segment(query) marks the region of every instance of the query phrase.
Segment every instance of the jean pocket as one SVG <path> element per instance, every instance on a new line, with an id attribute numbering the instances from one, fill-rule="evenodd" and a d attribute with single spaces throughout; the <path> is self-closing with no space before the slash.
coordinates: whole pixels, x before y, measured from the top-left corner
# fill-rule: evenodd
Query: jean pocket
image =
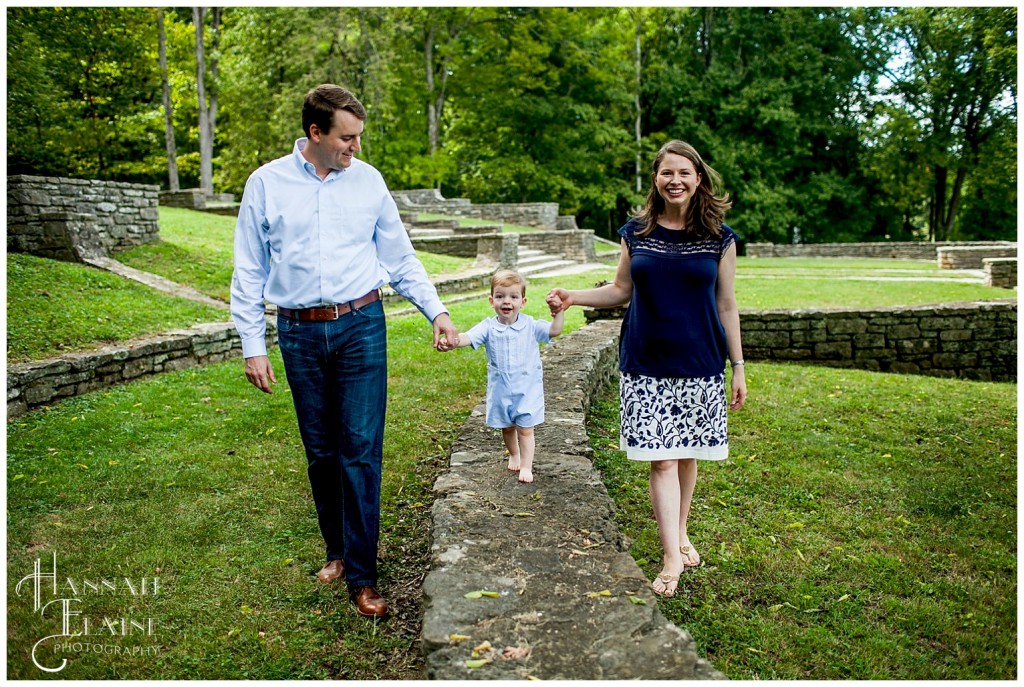
<path id="1" fill-rule="evenodd" d="M 290 333 L 297 330 L 300 325 L 299 321 L 284 316 L 278 313 L 277 320 L 277 328 L 279 333 Z"/>
<path id="2" fill-rule="evenodd" d="M 383 302 L 379 300 L 352 311 L 352 314 L 357 317 L 372 319 L 380 319 L 384 317 Z"/>

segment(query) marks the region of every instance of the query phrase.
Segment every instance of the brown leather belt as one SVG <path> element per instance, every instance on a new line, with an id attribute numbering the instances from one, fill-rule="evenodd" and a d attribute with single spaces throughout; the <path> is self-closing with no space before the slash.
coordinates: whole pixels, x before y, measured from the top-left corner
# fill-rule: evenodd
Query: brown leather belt
<path id="1" fill-rule="evenodd" d="M 332 321 L 351 312 L 352 310 L 361 308 L 380 299 L 380 290 L 374 290 L 361 297 L 347 303 L 312 308 L 298 309 L 291 309 L 278 306 L 278 313 L 286 317 L 300 321 L 315 322 Z"/>

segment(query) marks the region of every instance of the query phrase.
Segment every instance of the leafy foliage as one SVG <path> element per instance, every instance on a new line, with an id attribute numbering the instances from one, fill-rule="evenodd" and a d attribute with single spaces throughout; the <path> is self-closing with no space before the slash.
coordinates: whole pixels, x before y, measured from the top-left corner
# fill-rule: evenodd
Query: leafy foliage
<path id="1" fill-rule="evenodd" d="M 300 132 L 301 96 L 317 83 L 332 82 L 352 88 L 368 109 L 362 157 L 379 167 L 394 188 L 431 187 L 479 202 L 556 202 L 583 226 L 610 238 L 643 196 L 635 188 L 637 156 L 645 179 L 654 150 L 671 137 L 689 140 L 721 174 L 735 204 L 728 220 L 746 240 L 775 242 L 869 240 L 1014 238 L 1016 231 L 1016 9 L 1012 7 L 830 8 L 792 7 L 230 7 L 223 10 L 216 89 L 220 106 L 214 151 L 216 189 L 239 194 L 252 169 L 289 151 Z M 164 183 L 166 176 L 153 8 L 20 8 L 8 9 L 8 171 Z M 189 7 L 167 11 L 169 69 L 182 186 L 197 185 L 199 166 L 194 40 Z"/>

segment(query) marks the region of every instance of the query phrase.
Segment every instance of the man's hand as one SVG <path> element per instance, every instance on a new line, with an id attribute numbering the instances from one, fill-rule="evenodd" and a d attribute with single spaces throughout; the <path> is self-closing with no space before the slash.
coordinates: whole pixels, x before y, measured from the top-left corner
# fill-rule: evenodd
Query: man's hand
<path id="1" fill-rule="evenodd" d="M 457 346 L 459 333 L 457 329 L 452 323 L 448 313 L 441 313 L 433 320 L 433 345 L 436 350 L 441 351 L 449 351 Z"/>
<path id="2" fill-rule="evenodd" d="M 245 359 L 245 373 L 249 382 L 265 393 L 272 393 L 271 384 L 276 384 L 276 379 L 267 355 L 256 356 Z"/>

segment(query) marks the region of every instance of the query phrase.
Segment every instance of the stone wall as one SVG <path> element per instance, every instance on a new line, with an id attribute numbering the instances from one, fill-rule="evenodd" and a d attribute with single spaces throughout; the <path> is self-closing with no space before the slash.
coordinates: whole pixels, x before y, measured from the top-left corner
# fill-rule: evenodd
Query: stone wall
<path id="1" fill-rule="evenodd" d="M 563 256 L 568 259 L 580 262 L 596 262 L 596 254 L 594 246 L 594 232 L 590 230 L 567 230 L 521 233 L 518 241 L 521 246 L 532 249 L 538 249 L 550 254 Z"/>
<path id="2" fill-rule="evenodd" d="M 179 330 L 118 345 L 107 346 L 97 350 L 67 354 L 41 361 L 7 365 L 7 419 L 11 420 L 33 409 L 61 399 L 111 387 L 117 384 L 147 376 L 221 361 L 241 355 L 241 343 L 233 322 L 199 324 L 186 330 Z M 268 321 L 267 346 L 276 344 L 276 327 Z"/>
<path id="3" fill-rule="evenodd" d="M 201 189 L 195 188 L 176 191 L 161 191 L 159 194 L 159 204 L 162 206 L 201 210 L 206 208 L 206 199 L 204 194 Z"/>
<path id="4" fill-rule="evenodd" d="M 176 191 L 160 191 L 159 196 L 159 202 L 161 206 L 191 209 L 229 216 L 237 216 L 240 207 L 234 201 L 234 195 L 229 193 L 213 194 L 205 194 L 201 188 L 193 188 Z"/>
<path id="5" fill-rule="evenodd" d="M 1016 244 L 1007 241 L 983 242 L 875 242 L 853 243 L 790 244 L 748 243 L 745 247 L 747 257 L 825 257 L 933 260 L 937 259 L 937 248 L 947 246 L 1007 246 Z"/>
<path id="6" fill-rule="evenodd" d="M 985 258 L 983 261 L 983 269 L 985 273 L 985 285 L 1000 288 L 1017 289 L 1017 258 Z"/>
<path id="7" fill-rule="evenodd" d="M 509 224 L 516 224 L 548 230 L 556 230 L 559 224 L 558 203 L 507 203 L 475 204 L 466 199 L 444 199 L 436 189 L 418 189 L 391 192 L 401 212 L 417 212 L 443 214 L 452 216 L 482 219 Z"/>
<path id="8" fill-rule="evenodd" d="M 7 248 L 13 252 L 27 252 L 58 259 L 75 260 L 82 254 L 105 255 L 112 251 L 153 242 L 158 238 L 158 186 L 93 180 L 15 175 L 7 179 Z"/>
<path id="9" fill-rule="evenodd" d="M 415 249 L 433 253 L 460 257 L 475 258 L 480 262 L 514 269 L 517 263 L 517 251 L 519 240 L 519 235 L 511 233 L 494 234 L 479 236 L 471 235 L 412 237 L 411 240 Z"/>
<path id="10" fill-rule="evenodd" d="M 439 680 L 643 680 L 715 679 L 724 677 L 697 654 L 693 637 L 661 615 L 647 579 L 629 553 L 629 543 L 615 524 L 615 507 L 593 462 L 585 421 L 594 397 L 617 371 L 618 322 L 593 323 L 544 347 L 546 418 L 536 431 L 535 483 L 523 484 L 507 471 L 501 433 L 484 425 L 482 404 L 472 411 L 452 448 L 449 470 L 436 480 L 431 533 L 431 570 L 425 579 L 422 641 L 428 678 Z M 465 665 L 474 648 L 488 642 L 492 648 L 483 652 L 484 665 L 475 669 Z M 489 595 L 467 599 L 468 592 L 487 590 Z"/>
<path id="11" fill-rule="evenodd" d="M 1017 300 L 909 307 L 895 307 L 869 311 L 852 309 L 809 310 L 741 311 L 741 326 L 745 359 L 751 360 L 773 360 L 932 376 L 1015 382 L 1017 375 Z"/>
<path id="12" fill-rule="evenodd" d="M 884 308 L 877 310 L 841 309 L 777 310 L 758 311 L 740 310 L 744 357 L 748 360 L 786 361 L 887 372 L 996 381 L 1017 382 L 1017 303 L 1015 299 L 992 301 Z M 587 308 L 583 311 L 587 322 L 622 318 L 625 308 L 595 310 Z"/>
<path id="13" fill-rule="evenodd" d="M 985 258 L 1017 258 L 1016 244 L 1006 246 L 946 246 L 937 248 L 937 264 L 940 269 L 983 269 Z"/>

